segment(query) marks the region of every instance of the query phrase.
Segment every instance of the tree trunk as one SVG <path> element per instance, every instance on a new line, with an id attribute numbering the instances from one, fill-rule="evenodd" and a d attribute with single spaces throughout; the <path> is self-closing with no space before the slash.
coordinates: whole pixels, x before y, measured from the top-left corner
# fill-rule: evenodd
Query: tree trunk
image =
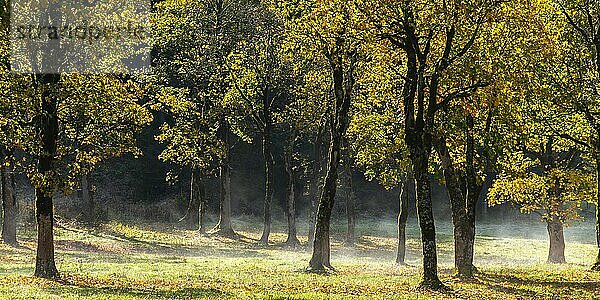
<path id="1" fill-rule="evenodd" d="M 559 217 L 554 216 L 553 219 L 547 222 L 547 228 L 549 236 L 549 246 L 548 263 L 565 263 L 566 261 L 564 252 L 565 250 L 565 243 L 564 239 L 563 226 L 562 222 L 557 218 Z"/>
<path id="2" fill-rule="evenodd" d="M 329 58 L 332 67 L 334 92 L 335 98 L 334 112 L 331 124 L 330 135 L 331 136 L 329 149 L 327 173 L 325 179 L 323 190 L 318 206 L 312 257 L 308 265 L 312 271 L 323 271 L 326 267 L 333 270 L 330 261 L 330 238 L 329 240 L 330 221 L 336 193 L 338 174 L 338 170 L 341 153 L 342 139 L 349 125 L 349 117 L 352 91 L 354 84 L 353 72 L 358 54 L 355 53 L 351 58 L 349 69 L 345 71 L 343 67 L 344 66 L 343 57 L 339 55 Z"/>
<path id="3" fill-rule="evenodd" d="M 198 231 L 201 235 L 206 233 L 205 218 L 206 210 L 207 212 L 208 200 L 206 194 L 206 190 L 204 181 L 202 178 L 198 178 L 195 181 L 197 185 L 196 189 L 199 200 L 198 223 Z"/>
<path id="4" fill-rule="evenodd" d="M 596 238 L 597 242 L 598 252 L 595 262 L 591 269 L 595 271 L 600 271 L 600 154 L 596 154 L 597 188 L 597 192 L 596 199 L 597 197 L 596 210 Z M 599 145 L 596 151 L 600 151 L 600 147 Z"/>
<path id="5" fill-rule="evenodd" d="M 414 185 L 414 179 L 412 175 L 412 168 L 408 166 L 406 176 L 402 186 L 401 191 L 399 196 L 400 204 L 400 210 L 398 216 L 398 243 L 396 261 L 397 265 L 405 265 L 406 245 L 406 236 L 405 232 L 407 220 L 408 220 L 410 197 L 412 195 L 411 180 Z"/>
<path id="6" fill-rule="evenodd" d="M 482 184 L 477 182 L 477 178 L 474 159 L 475 155 L 475 143 L 472 130 L 474 127 L 474 121 L 473 116 L 468 115 L 466 120 L 467 128 L 466 167 L 466 219 L 464 231 L 465 249 L 464 258 L 457 266 L 458 275 L 463 277 L 472 278 L 476 269 L 474 265 L 474 247 L 476 231 L 476 212 L 477 204 L 482 192 Z"/>
<path id="7" fill-rule="evenodd" d="M 42 175 L 47 177 L 45 181 L 39 184 L 36 188 L 36 215 L 38 236 L 36 260 L 35 276 L 45 278 L 55 278 L 59 276 L 55 263 L 54 256 L 53 229 L 53 202 L 52 195 L 54 188 L 51 184 L 51 178 L 55 170 L 54 162 L 56 152 L 59 126 L 57 112 L 57 102 L 55 97 L 51 93 L 49 85 L 53 85 L 59 82 L 61 76 L 55 73 L 50 75 L 41 75 L 42 90 L 42 112 L 39 125 L 41 141 L 42 151 L 38 158 L 38 172 Z"/>
<path id="8" fill-rule="evenodd" d="M 321 173 L 322 148 L 324 129 L 323 131 L 324 126 L 320 126 L 318 134 L 313 145 L 314 159 L 312 169 L 312 175 L 310 189 L 311 193 L 310 198 L 311 203 L 310 204 L 309 229 L 308 238 L 309 245 L 313 245 L 314 239 L 317 210 L 319 198 L 321 191 L 320 187 L 321 185 L 320 181 Z"/>
<path id="9" fill-rule="evenodd" d="M 219 129 L 218 135 L 225 146 L 225 152 L 224 156 L 221 160 L 219 168 L 220 176 L 220 198 L 219 221 L 217 225 L 211 230 L 211 233 L 220 235 L 232 238 L 236 236 L 236 235 L 232 227 L 231 216 L 231 182 L 230 157 L 229 129 L 228 126 L 222 124 Z"/>
<path id="10" fill-rule="evenodd" d="M 436 237 L 431 195 L 431 184 L 428 169 L 428 151 L 422 151 L 413 153 L 413 168 L 416 190 L 417 212 L 421 234 L 423 253 L 423 282 L 420 284 L 424 287 L 437 289 L 443 285 L 439 279 L 437 273 L 437 256 Z"/>
<path id="11" fill-rule="evenodd" d="M 450 200 L 452 214 L 454 241 L 454 255 L 455 268 L 459 276 L 463 277 L 472 277 L 472 261 L 469 261 L 470 243 L 470 239 L 471 235 L 470 231 L 471 227 L 467 214 L 466 200 L 461 187 L 463 180 L 455 170 L 445 139 L 440 138 L 435 143 L 436 149 L 444 171 L 445 186 Z"/>
<path id="12" fill-rule="evenodd" d="M 264 210 L 264 225 L 262 235 L 259 241 L 259 245 L 268 245 L 269 238 L 271 227 L 271 205 L 273 197 L 273 157 L 272 152 L 271 129 L 270 121 L 267 121 L 263 134 L 263 155 L 265 163 L 265 187 Z"/>
<path id="13" fill-rule="evenodd" d="M 17 215 L 17 206 L 15 194 L 15 186 L 13 174 L 13 168 L 12 153 L 11 153 L 5 149 L 1 149 L 3 158 L 0 162 L 1 166 L 0 173 L 1 192 L 3 213 L 2 234 L 3 242 L 9 245 L 17 245 L 16 229 L 17 225 L 16 223 Z"/>
<path id="14" fill-rule="evenodd" d="M 329 226 L 336 192 L 337 176 L 337 170 L 340 158 L 339 152 L 340 150 L 340 143 L 339 138 L 332 138 L 329 157 L 328 169 L 318 207 L 317 214 L 316 226 L 312 257 L 308 265 L 312 271 L 323 271 L 326 267 L 332 269 L 330 261 L 330 253 Z"/>
<path id="15" fill-rule="evenodd" d="M 296 178 L 293 167 L 293 151 L 294 147 L 295 133 L 292 137 L 291 141 L 286 150 L 285 157 L 285 162 L 286 172 L 288 176 L 288 183 L 286 191 L 287 204 L 286 207 L 286 212 L 288 224 L 288 236 L 286 242 L 286 246 L 293 248 L 297 247 L 300 243 L 297 237 L 296 216 L 295 204 L 296 200 Z"/>
<path id="16" fill-rule="evenodd" d="M 91 222 L 95 221 L 95 204 L 92 195 L 91 195 L 89 182 L 87 173 L 81 176 L 81 187 L 82 215 L 83 219 L 87 222 Z"/>
<path id="17" fill-rule="evenodd" d="M 353 246 L 355 242 L 355 206 L 353 186 L 352 170 L 351 166 L 350 155 L 348 149 L 346 150 L 345 165 L 344 164 L 345 170 L 344 172 L 346 177 L 345 195 L 346 201 L 345 205 L 347 221 L 347 231 L 345 243 L 348 246 Z M 348 145 L 345 146 L 348 147 Z"/>
<path id="18" fill-rule="evenodd" d="M 189 200 L 187 210 L 185 215 L 178 222 L 184 222 L 186 228 L 194 230 L 196 229 L 200 229 L 199 221 L 200 201 L 200 187 L 199 189 L 201 179 L 197 170 L 192 170 L 190 178 L 190 189 Z"/>

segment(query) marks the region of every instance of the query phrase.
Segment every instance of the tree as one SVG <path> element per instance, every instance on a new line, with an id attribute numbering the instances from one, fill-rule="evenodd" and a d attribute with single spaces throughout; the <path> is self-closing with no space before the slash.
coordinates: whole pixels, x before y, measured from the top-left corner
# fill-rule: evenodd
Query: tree
<path id="1" fill-rule="evenodd" d="M 284 98 L 289 98 L 289 87 L 292 83 L 291 76 L 291 71 L 287 63 L 283 59 L 282 45 L 283 41 L 283 24 L 272 8 L 262 5 L 255 9 L 254 20 L 254 31 L 238 52 L 229 56 L 229 63 L 232 77 L 231 82 L 234 87 L 227 98 L 238 107 L 240 116 L 248 115 L 255 130 L 261 138 L 265 174 L 264 223 L 263 232 L 259 241 L 260 245 L 267 245 L 271 229 L 271 205 L 273 198 L 273 172 L 274 168 L 273 147 L 273 132 L 276 125 L 276 115 L 283 105 Z"/>
<path id="2" fill-rule="evenodd" d="M 600 82 L 600 4 L 596 1 L 581 0 L 575 1 L 568 1 L 556 0 L 549 3 L 553 10 L 554 16 L 565 23 L 558 26 L 561 30 L 560 37 L 564 53 L 562 59 L 553 64 L 554 74 L 552 84 L 557 87 L 562 97 L 561 102 L 557 102 L 563 110 L 573 115 L 578 115 L 583 117 L 571 126 L 577 130 L 566 131 L 555 128 L 561 136 L 575 142 L 592 156 L 597 169 L 597 187 L 598 193 L 596 201 L 596 233 L 598 249 L 598 254 L 592 269 L 600 272 L 600 153 L 600 129 L 598 117 L 599 106 L 598 89 Z M 586 127 L 585 135 L 581 135 L 582 125 Z M 579 93 L 572 93 L 575 89 Z"/>
<path id="3" fill-rule="evenodd" d="M 1 18 L 0 27 L 0 142 L 0 186 L 3 216 L 2 229 L 2 239 L 5 244 L 16 245 L 17 241 L 16 231 L 17 227 L 17 207 L 13 175 L 16 163 L 13 157 L 13 151 L 22 142 L 19 132 L 24 129 L 22 125 L 27 121 L 27 111 L 28 107 L 20 105 L 18 99 L 23 93 L 18 91 L 25 91 L 28 83 L 25 77 L 14 74 L 10 74 L 9 51 L 10 46 L 9 41 L 9 3 L 3 0 L 0 4 L 0 14 Z"/>
<path id="4" fill-rule="evenodd" d="M 156 79 L 163 90 L 159 95 L 167 95 L 159 98 L 159 107 L 166 110 L 172 121 L 164 124 L 158 139 L 168 145 L 161 158 L 185 167 L 192 168 L 196 177 L 206 176 L 216 166 L 219 179 L 220 199 L 219 222 L 211 232 L 230 237 L 236 236 L 231 223 L 231 168 L 230 164 L 233 134 L 244 135 L 243 131 L 237 126 L 240 118 L 232 113 L 235 109 L 226 97 L 233 87 L 231 83 L 231 70 L 227 60 L 239 47 L 246 38 L 252 23 L 252 3 L 244 1 L 215 0 L 217 1 L 194 1 L 182 3 L 177 1 L 164 1 L 157 4 L 155 49 L 159 53 L 156 63 Z"/>
<path id="5" fill-rule="evenodd" d="M 325 267 L 333 269 L 330 262 L 330 252 L 329 229 L 331 214 L 336 193 L 338 170 L 341 154 L 342 139 L 349 124 L 351 100 L 353 96 L 355 79 L 354 73 L 358 66 L 360 39 L 359 34 L 355 29 L 356 13 L 354 3 L 346 1 L 314 1 L 313 6 L 305 11 L 301 16 L 288 22 L 289 33 L 296 42 L 301 55 L 328 66 L 328 81 L 331 82 L 334 96 L 330 119 L 330 138 L 327 170 L 317 212 L 316 225 L 312 257 L 309 263 L 309 267 L 312 271 L 319 272 L 324 271 Z"/>
<path id="6" fill-rule="evenodd" d="M 396 264 L 404 265 L 406 250 L 406 239 L 405 232 L 410 205 L 414 205 L 414 183 L 406 146 L 400 134 L 403 130 L 401 98 L 397 88 L 403 84 L 403 79 L 402 71 L 394 67 L 401 62 L 401 57 L 393 50 L 378 44 L 373 44 L 363 72 L 357 77 L 357 84 L 361 85 L 364 91 L 357 96 L 353 104 L 353 114 L 348 133 L 348 138 L 353 151 L 356 165 L 363 170 L 365 176 L 369 181 L 376 180 L 385 188 L 389 190 L 400 186 L 398 221 L 398 242 Z"/>
<path id="7" fill-rule="evenodd" d="M 511 202 L 520 206 L 523 213 L 537 213 L 546 224 L 549 236 L 549 247 L 548 262 L 555 263 L 565 263 L 565 245 L 563 227 L 580 218 L 580 208 L 582 203 L 593 201 L 593 174 L 586 169 L 578 151 L 568 142 L 562 142 L 554 136 L 530 136 L 525 145 L 521 145 L 521 150 L 517 150 L 502 162 L 503 168 L 499 178 L 495 180 L 489 195 L 491 206 L 506 202 Z"/>
<path id="8" fill-rule="evenodd" d="M 430 155 L 435 141 L 434 132 L 438 120 L 437 113 L 448 104 L 458 99 L 466 97 L 487 84 L 476 78 L 457 83 L 452 76 L 453 70 L 471 49 L 479 33 L 480 28 L 488 19 L 488 14 L 500 1 L 481 1 L 476 3 L 460 1 L 435 1 L 431 3 L 427 1 L 377 1 L 363 4 L 362 10 L 367 17 L 369 25 L 388 46 L 401 52 L 404 57 L 405 80 L 402 93 L 404 116 L 404 138 L 410 154 L 416 187 L 418 212 L 423 244 L 423 259 L 424 274 L 422 286 L 436 289 L 444 287 L 437 275 L 437 261 L 434 220 L 431 205 L 430 177 L 428 169 L 430 165 Z M 464 197 L 450 197 L 454 212 L 458 212 Z M 453 214 L 455 218 L 463 218 L 463 213 L 459 215 Z M 455 227 L 461 236 L 461 227 Z"/>

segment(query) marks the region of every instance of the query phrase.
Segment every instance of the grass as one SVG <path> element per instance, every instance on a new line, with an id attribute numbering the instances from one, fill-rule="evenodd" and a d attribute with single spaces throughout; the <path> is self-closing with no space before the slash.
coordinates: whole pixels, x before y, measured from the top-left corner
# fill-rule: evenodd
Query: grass
<path id="1" fill-rule="evenodd" d="M 56 251 L 57 265 L 62 274 L 61 281 L 50 281 L 32 277 L 35 255 L 35 232 L 25 228 L 20 230 L 21 247 L 0 246 L 0 295 L 7 295 L 11 299 L 288 299 L 571 299 L 600 299 L 600 273 L 588 271 L 589 264 L 595 253 L 592 225 L 585 225 L 567 230 L 567 259 L 570 264 L 552 265 L 544 263 L 547 249 L 543 226 L 495 225 L 479 225 L 476 247 L 476 264 L 481 272 L 475 280 L 463 282 L 452 275 L 453 250 L 449 224 L 438 224 L 440 277 L 452 290 L 440 293 L 416 289 L 420 278 L 420 247 L 417 227 L 414 220 L 409 223 L 407 261 L 409 266 L 399 267 L 394 265 L 395 237 L 395 224 L 361 220 L 357 231 L 361 234 L 360 242 L 353 248 L 343 246 L 343 221 L 333 224 L 333 263 L 338 272 L 327 275 L 320 275 L 304 272 L 311 253 L 308 248 L 288 249 L 283 248 L 285 237 L 283 224 L 276 224 L 270 247 L 257 247 L 256 242 L 260 235 L 259 226 L 249 218 L 237 219 L 234 227 L 251 229 L 239 232 L 243 237 L 237 240 L 214 237 L 199 236 L 195 233 L 164 224 L 144 225 L 128 225 L 115 222 L 91 228 L 68 224 L 56 229 Z M 300 238 L 306 245 L 306 235 Z"/>

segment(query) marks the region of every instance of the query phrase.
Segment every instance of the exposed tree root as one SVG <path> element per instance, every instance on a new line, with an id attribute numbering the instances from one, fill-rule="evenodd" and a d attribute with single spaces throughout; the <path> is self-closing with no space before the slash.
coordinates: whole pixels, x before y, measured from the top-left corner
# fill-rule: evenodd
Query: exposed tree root
<path id="1" fill-rule="evenodd" d="M 423 290 L 438 291 L 451 291 L 451 289 L 447 286 L 443 284 L 440 280 L 436 278 L 435 280 L 429 279 L 424 279 L 419 285 L 419 289 Z"/>
<path id="2" fill-rule="evenodd" d="M 217 226 L 208 232 L 209 235 L 214 235 L 228 238 L 232 239 L 236 239 L 238 236 L 238 234 L 231 228 L 223 228 L 217 225 Z"/>

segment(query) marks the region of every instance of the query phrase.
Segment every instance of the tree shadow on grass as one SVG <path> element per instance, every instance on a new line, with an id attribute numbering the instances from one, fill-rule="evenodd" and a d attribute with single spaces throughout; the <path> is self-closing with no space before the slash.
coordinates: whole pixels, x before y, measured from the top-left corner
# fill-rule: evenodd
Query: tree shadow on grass
<path id="1" fill-rule="evenodd" d="M 600 292 L 600 281 L 587 281 L 583 282 L 579 281 L 569 281 L 547 280 L 532 278 L 522 278 L 511 275 L 487 274 L 485 273 L 480 275 L 480 277 L 485 283 L 492 282 L 507 282 L 515 284 L 524 285 L 533 285 L 556 288 L 557 289 L 576 289 L 591 292 Z"/>
<path id="2" fill-rule="evenodd" d="M 117 287 L 107 286 L 97 287 L 81 285 L 76 286 L 70 285 L 61 285 L 57 286 L 46 287 L 43 289 L 52 294 L 58 295 L 75 294 L 79 297 L 85 297 L 102 295 L 107 296 L 121 296 L 144 299 L 197 299 L 202 298 L 221 299 L 231 297 L 231 294 L 212 288 L 179 288 L 171 290 L 158 290 L 151 287 L 145 288 Z"/>
<path id="3" fill-rule="evenodd" d="M 142 246 L 133 252 L 143 253 L 148 254 L 175 255 L 190 257 L 194 257 L 206 255 L 213 256 L 217 254 L 222 257 L 266 257 L 266 254 L 251 250 L 255 245 L 257 240 L 247 236 L 237 233 L 234 238 L 229 238 L 216 235 L 209 237 L 213 240 L 218 241 L 222 246 L 205 245 L 199 246 L 175 245 L 145 240 L 135 237 L 129 236 L 113 230 L 98 230 L 61 227 L 65 230 L 91 235 L 95 237 L 133 245 Z M 95 253 L 93 246 L 90 242 L 90 245 L 80 245 Z M 227 245 L 235 245 L 242 245 L 242 249 L 231 249 Z"/>
<path id="4" fill-rule="evenodd" d="M 512 275 L 506 275 L 490 273 L 480 273 L 477 277 L 478 283 L 485 286 L 492 291 L 516 297 L 520 299 L 527 299 L 560 298 L 563 292 L 571 294 L 577 290 L 584 292 L 593 294 L 599 292 L 600 282 L 596 281 L 581 282 L 550 280 L 531 278 L 522 278 Z M 542 292 L 536 292 L 540 287 Z M 551 291 L 551 289 L 556 291 Z"/>
<path id="5" fill-rule="evenodd" d="M 124 296 L 128 298 L 153 299 L 192 299 L 207 298 L 216 299 L 229 298 L 231 294 L 214 288 L 194 287 L 178 287 L 176 282 L 167 282 L 153 281 L 137 283 L 115 279 L 99 278 L 76 274 L 63 274 L 59 280 L 53 280 L 54 284 L 44 286 L 43 289 L 49 293 L 62 296 L 71 294 L 75 294 L 79 298 L 81 297 L 103 295 L 104 296 Z"/>

